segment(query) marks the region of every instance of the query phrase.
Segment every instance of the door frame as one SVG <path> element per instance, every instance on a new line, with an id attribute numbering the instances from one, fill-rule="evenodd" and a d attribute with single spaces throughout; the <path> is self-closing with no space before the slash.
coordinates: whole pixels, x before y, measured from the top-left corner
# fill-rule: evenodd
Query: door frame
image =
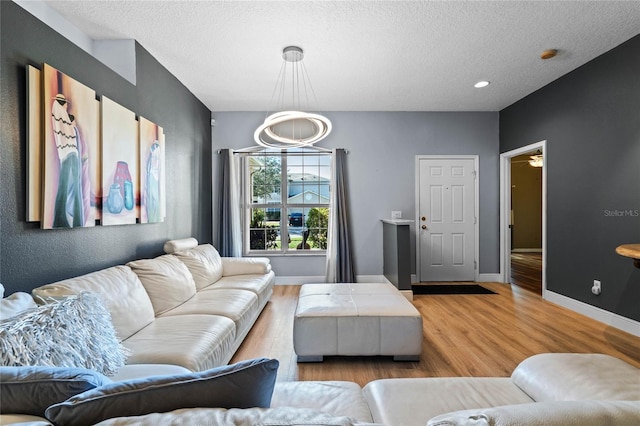
<path id="1" fill-rule="evenodd" d="M 479 212 L 479 181 L 480 177 L 479 170 L 479 155 L 415 155 L 415 219 L 416 265 L 416 275 L 418 282 L 422 282 L 421 271 L 420 224 L 420 160 L 425 159 L 434 160 L 473 159 L 475 176 L 474 183 L 474 214 L 475 218 L 474 231 L 474 281 L 478 282 L 479 268 L 479 225 L 480 221 Z"/>
<path id="2" fill-rule="evenodd" d="M 511 231 L 509 227 L 510 223 L 511 199 L 511 159 L 516 156 L 541 149 L 543 156 L 542 179 L 542 298 L 547 299 L 546 273 L 547 239 L 547 165 L 548 153 L 546 149 L 546 139 L 538 142 L 500 154 L 500 271 L 501 281 L 505 283 L 510 283 L 511 259 Z"/>

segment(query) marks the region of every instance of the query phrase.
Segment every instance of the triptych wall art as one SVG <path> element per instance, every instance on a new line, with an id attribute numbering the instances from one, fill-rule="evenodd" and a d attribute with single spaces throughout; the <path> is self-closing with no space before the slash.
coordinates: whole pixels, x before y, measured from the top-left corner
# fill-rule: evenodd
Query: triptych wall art
<path id="1" fill-rule="evenodd" d="M 165 163 L 165 139 L 162 127 L 142 117 L 136 118 L 136 114 L 105 96 L 98 101 L 95 91 L 45 63 L 42 70 L 27 65 L 27 113 L 28 117 L 27 152 L 27 222 L 40 222 L 43 229 L 89 227 L 97 224 L 110 225 L 163 222 L 166 216 Z"/>

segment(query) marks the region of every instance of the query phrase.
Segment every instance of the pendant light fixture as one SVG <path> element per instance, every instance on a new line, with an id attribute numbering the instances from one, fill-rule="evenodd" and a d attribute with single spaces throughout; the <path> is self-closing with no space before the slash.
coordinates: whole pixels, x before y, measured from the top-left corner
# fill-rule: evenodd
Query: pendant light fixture
<path id="1" fill-rule="evenodd" d="M 312 145 L 323 139 L 331 132 L 332 126 L 330 120 L 322 115 L 302 111 L 301 103 L 303 99 L 308 105 L 310 95 L 315 99 L 315 94 L 302 60 L 304 56 L 303 50 L 296 46 L 289 46 L 283 49 L 283 61 L 274 90 L 272 97 L 272 103 L 277 94 L 281 111 L 270 114 L 268 112 L 263 124 L 258 127 L 253 135 L 257 144 L 266 148 L 282 149 L 303 147 Z M 285 107 L 286 102 L 289 106 Z"/>
<path id="2" fill-rule="evenodd" d="M 541 154 L 538 154 L 530 156 L 530 160 L 528 160 L 528 162 L 530 166 L 538 168 L 543 167 L 544 162 L 543 159 L 543 155 Z"/>

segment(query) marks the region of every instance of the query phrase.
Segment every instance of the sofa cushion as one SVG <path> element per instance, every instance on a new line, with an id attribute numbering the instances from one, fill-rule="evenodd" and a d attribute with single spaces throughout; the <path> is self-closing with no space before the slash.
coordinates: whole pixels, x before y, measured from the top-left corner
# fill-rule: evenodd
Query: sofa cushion
<path id="1" fill-rule="evenodd" d="M 277 373 L 278 361 L 274 359 L 261 358 L 246 361 L 201 372 L 172 376 L 158 376 L 121 382 L 115 382 L 77 395 L 63 402 L 50 406 L 46 411 L 46 417 L 56 425 L 75 424 L 93 424 L 109 418 L 125 416 L 137 416 L 157 412 L 164 412 L 184 408 L 209 407 L 230 408 L 269 407 Z"/>
<path id="2" fill-rule="evenodd" d="M 196 238 L 188 237 L 190 238 L 177 239 L 168 241 L 164 244 L 163 249 L 165 253 L 169 254 L 190 249 L 198 246 L 198 242 Z"/>
<path id="3" fill-rule="evenodd" d="M 146 364 L 150 363 L 179 365 L 193 371 L 200 371 L 226 364 L 231 350 L 235 342 L 236 334 L 235 324 L 232 320 L 226 317 L 214 315 L 179 315 L 157 317 L 155 321 L 122 343 L 132 352 L 128 359 L 128 364 Z"/>
<path id="4" fill-rule="evenodd" d="M 153 259 L 145 259 L 133 261 L 126 264 L 136 273 L 150 298 L 156 316 L 172 309 L 182 304 L 196 294 L 196 290 L 195 283 L 191 274 L 183 262 L 174 256 L 170 255 L 163 255 Z"/>
<path id="5" fill-rule="evenodd" d="M 128 364 L 123 366 L 113 375 L 108 377 L 114 382 L 161 375 L 174 375 L 186 373 L 190 373 L 192 371 L 180 366 L 169 364 Z"/>
<path id="6" fill-rule="evenodd" d="M 87 291 L 25 312 L 6 321 L 0 323 L 0 364 L 10 366 L 27 366 L 32 365 L 87 368 L 95 370 L 106 375 L 112 374 L 126 362 L 126 351 L 118 340 L 109 315 L 99 296 Z"/>
<path id="7" fill-rule="evenodd" d="M 29 293 L 21 292 L 16 292 L 9 296 L 0 300 L 0 321 L 3 321 L 21 313 L 26 310 L 38 307 L 33 298 Z"/>
<path id="8" fill-rule="evenodd" d="M 110 379 L 103 375 L 92 370 L 76 368 L 71 368 L 36 366 L 26 367 L 0 367 L 0 392 L 1 398 L 0 413 L 15 413 L 26 414 L 43 417 L 47 407 L 65 400 L 75 395 L 94 388 L 110 383 Z"/>
<path id="9" fill-rule="evenodd" d="M 273 271 L 266 274 L 252 274 L 223 277 L 213 285 L 203 289 L 203 291 L 207 291 L 224 288 L 229 289 L 236 289 L 252 291 L 258 296 L 260 306 L 263 306 L 271 295 L 275 280 L 275 275 Z"/>
<path id="10" fill-rule="evenodd" d="M 110 312 L 113 324 L 120 339 L 124 340 L 153 321 L 154 317 L 154 310 L 150 299 L 142 284 L 135 273 L 128 266 L 119 265 L 88 274 L 47 285 L 35 289 L 31 292 L 36 300 L 40 299 L 44 301 L 50 298 L 58 298 L 70 295 L 75 295 L 85 291 L 91 291 L 99 294 Z"/>
<path id="11" fill-rule="evenodd" d="M 279 407 L 277 408 L 258 408 L 236 409 L 212 408 L 182 409 L 164 413 L 153 413 L 145 416 L 110 419 L 100 423 L 100 426 L 124 426 L 135 425 L 142 426 L 171 425 L 227 425 L 250 426 L 258 425 L 297 426 L 377 426 L 369 423 L 360 423 L 355 419 L 343 416 L 335 416 L 325 412 L 306 408 Z"/>
<path id="12" fill-rule="evenodd" d="M 234 289 L 217 289 L 209 291 L 200 291 L 187 302 L 163 314 L 163 316 L 169 316 L 191 314 L 206 314 L 223 316 L 232 319 L 236 326 L 236 335 L 241 335 L 251 327 L 259 312 L 258 298 L 255 293 L 250 291 Z"/>
<path id="13" fill-rule="evenodd" d="M 223 270 L 220 256 L 216 249 L 211 244 L 203 244 L 194 248 L 173 253 L 173 255 L 180 259 L 187 267 L 191 273 L 194 279 L 196 287 L 199 290 L 213 284 L 221 278 Z"/>
<path id="14" fill-rule="evenodd" d="M 412 425 L 416 424 L 425 425 L 430 418 L 448 412 L 460 410 L 512 404 L 529 403 L 533 401 L 513 383 L 508 377 L 500 378 L 493 377 L 489 378 L 418 378 L 384 379 L 374 380 L 363 387 L 363 392 L 371 410 L 374 422 L 390 425 Z"/>
<path id="15" fill-rule="evenodd" d="M 592 400 L 640 400 L 640 370 L 633 366 L 617 358 L 608 355 L 598 354 L 549 353 L 532 356 L 520 363 L 512 373 L 512 381 L 534 400 L 539 402 L 547 401 Z"/>
<path id="16" fill-rule="evenodd" d="M 373 421 L 369 407 L 364 397 L 361 387 L 356 382 L 338 381 L 294 381 L 290 382 L 276 382 L 270 407 L 285 407 L 306 408 L 319 410 L 335 416 L 348 416 L 363 422 L 369 423 Z"/>
<path id="17" fill-rule="evenodd" d="M 471 410 L 467 410 L 444 414 L 431 419 L 426 425 L 430 426 L 483 426 L 508 425 L 572 426 L 600 426 L 604 425 L 633 426 L 640 424 L 640 401 L 555 401 L 523 404 Z"/>

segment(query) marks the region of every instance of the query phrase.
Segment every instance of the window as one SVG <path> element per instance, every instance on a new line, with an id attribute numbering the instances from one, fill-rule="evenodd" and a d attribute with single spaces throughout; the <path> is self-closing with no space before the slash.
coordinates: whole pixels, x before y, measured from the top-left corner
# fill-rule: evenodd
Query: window
<path id="1" fill-rule="evenodd" d="M 244 250 L 246 254 L 267 253 L 297 254 L 315 252 L 324 252 L 327 247 L 330 191 L 331 187 L 331 154 L 310 149 L 291 149 L 286 151 L 266 150 L 245 154 L 244 163 Z"/>

